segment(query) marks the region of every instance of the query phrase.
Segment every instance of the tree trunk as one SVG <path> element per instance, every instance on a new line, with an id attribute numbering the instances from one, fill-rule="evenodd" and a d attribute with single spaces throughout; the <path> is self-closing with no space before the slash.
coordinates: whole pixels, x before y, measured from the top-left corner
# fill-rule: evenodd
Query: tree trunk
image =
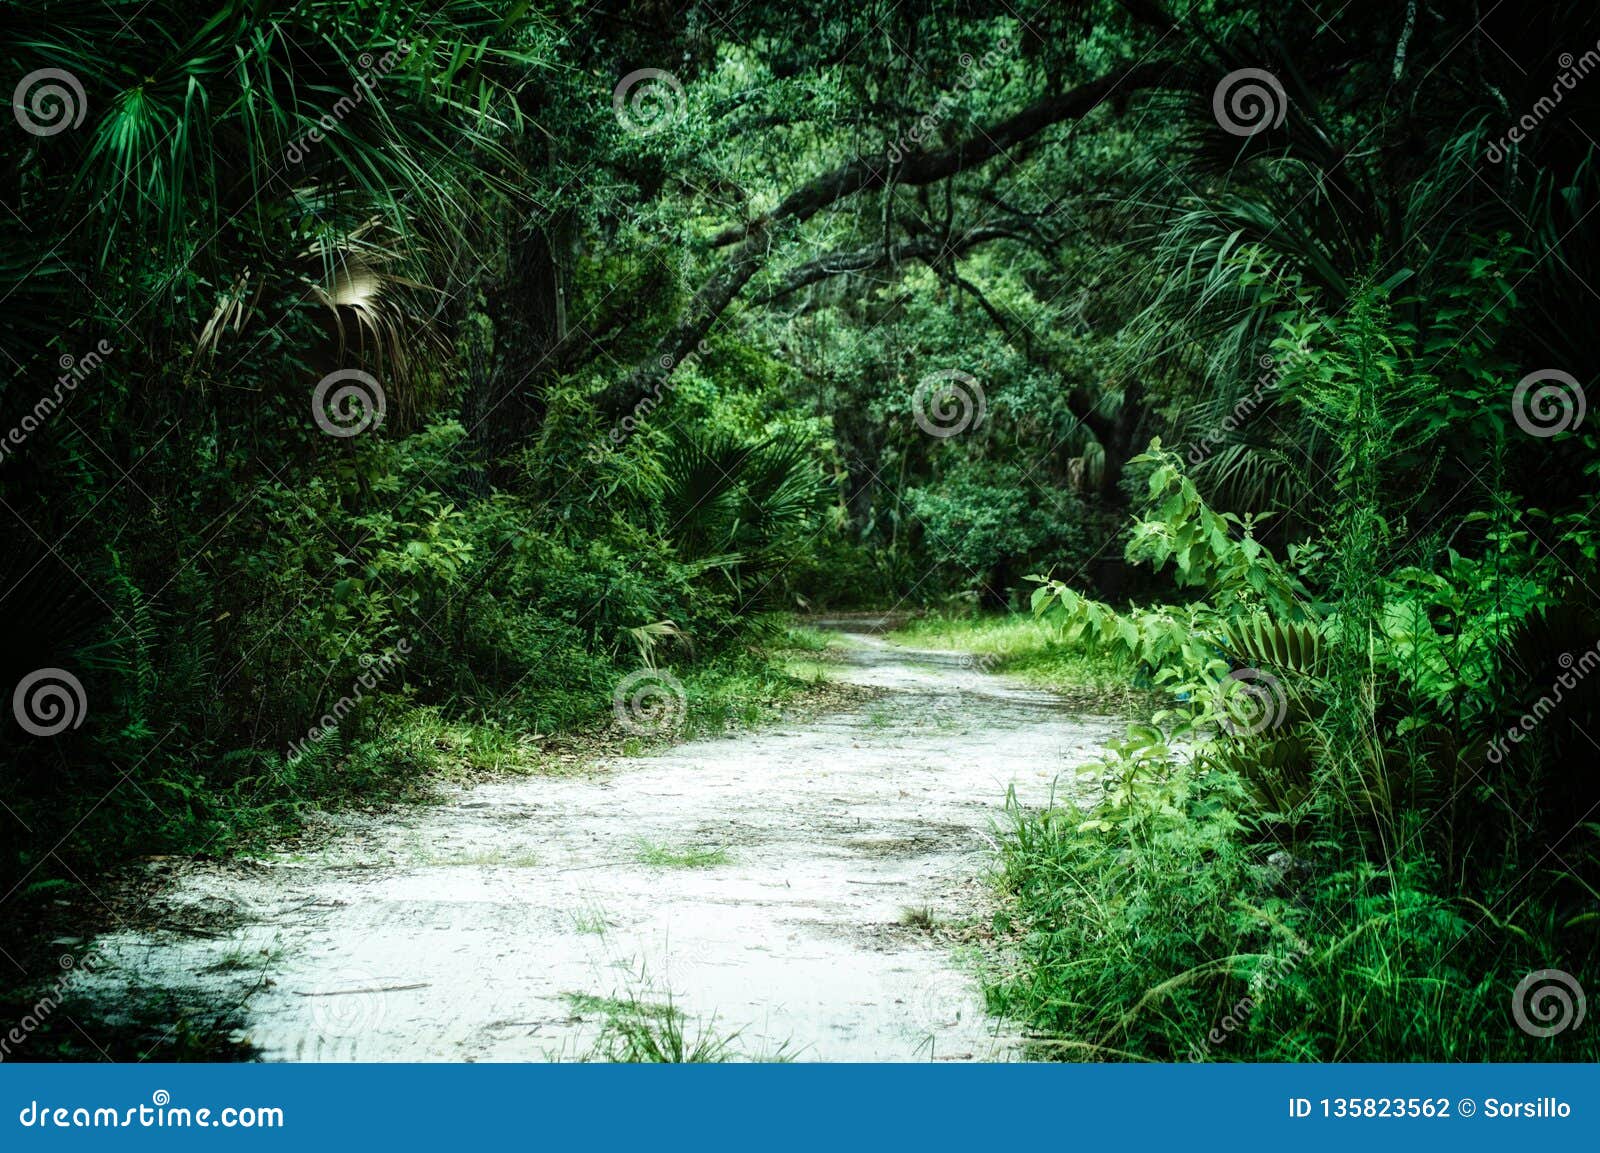
<path id="1" fill-rule="evenodd" d="M 545 382 L 558 365 L 558 349 L 566 335 L 563 273 L 551 232 L 554 226 L 535 225 L 524 228 L 512 241 L 505 279 L 491 295 L 488 311 L 493 326 L 492 344 L 487 354 L 473 357 L 472 374 L 463 413 L 478 460 L 489 484 L 506 477 L 509 454 L 537 433 L 546 411 Z"/>

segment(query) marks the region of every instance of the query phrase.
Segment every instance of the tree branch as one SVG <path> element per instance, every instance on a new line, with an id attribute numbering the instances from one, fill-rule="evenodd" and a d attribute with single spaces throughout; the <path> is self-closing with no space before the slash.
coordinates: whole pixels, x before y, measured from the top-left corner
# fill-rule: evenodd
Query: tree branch
<path id="1" fill-rule="evenodd" d="M 726 247 L 778 223 L 803 222 L 842 198 L 885 185 L 891 177 L 896 184 L 911 187 L 927 185 L 979 166 L 1059 122 L 1081 118 L 1122 87 L 1130 91 L 1156 85 L 1166 69 L 1155 64 L 1141 64 L 1044 99 L 954 145 L 935 151 L 909 154 L 899 165 L 891 165 L 886 156 L 859 157 L 818 177 L 790 193 L 772 211 L 744 225 L 728 228 L 713 238 L 712 247 Z"/>
<path id="2" fill-rule="evenodd" d="M 1119 89 L 1127 91 L 1157 86 L 1167 69 L 1160 64 L 1138 64 L 1040 101 L 957 144 L 935 151 L 910 154 L 899 165 L 889 165 L 886 158 L 857 158 L 800 186 L 763 217 L 719 234 L 712 242 L 717 248 L 737 244 L 724 269 L 702 287 L 660 345 L 657 355 L 608 388 L 597 404 L 612 417 L 623 415 L 648 393 L 656 393 L 677 366 L 699 348 L 716 321 L 765 262 L 775 224 L 801 224 L 831 205 L 860 192 L 884 186 L 891 178 L 896 185 L 921 186 L 973 169 L 1055 124 L 1085 116 Z"/>
<path id="3" fill-rule="evenodd" d="M 952 271 L 946 278 L 951 283 L 971 295 L 994 324 L 1007 338 L 1021 345 L 1028 359 L 1054 371 L 1054 365 L 1036 355 L 1031 334 L 1026 332 L 1018 333 L 1015 325 L 994 306 L 977 286 Z M 1110 448 L 1116 431 L 1115 422 L 1099 410 L 1098 400 L 1082 387 L 1069 388 L 1065 398 L 1068 409 L 1081 425 L 1087 427 L 1101 445 Z"/>
<path id="4" fill-rule="evenodd" d="M 950 238 L 930 234 L 911 238 L 889 247 L 876 243 L 856 250 L 833 253 L 798 266 L 783 274 L 773 286 L 756 299 L 756 303 L 771 304 L 802 288 L 838 275 L 856 273 L 917 260 L 932 263 L 952 258 L 981 244 L 1000 239 L 1028 240 L 1025 230 L 1009 222 L 978 227 Z"/>

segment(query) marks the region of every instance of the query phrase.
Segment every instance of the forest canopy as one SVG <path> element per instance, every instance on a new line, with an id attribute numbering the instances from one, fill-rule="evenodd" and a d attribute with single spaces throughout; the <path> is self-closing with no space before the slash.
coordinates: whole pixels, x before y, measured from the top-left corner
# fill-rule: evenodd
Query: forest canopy
<path id="1" fill-rule="evenodd" d="M 764 682 L 776 614 L 871 608 L 1020 614 L 1050 645 L 1097 655 L 1160 701 L 1105 758 L 1100 805 L 1013 812 L 996 926 L 1019 960 L 990 1003 L 1060 1042 L 1049 1056 L 1188 1058 L 1220 1014 L 1249 995 L 1249 1027 L 1203 1047 L 1207 1059 L 1524 1059 L 1529 1051 L 1504 1002 L 1525 971 L 1595 972 L 1600 914 L 1600 618 L 1594 389 L 1600 16 L 1591 5 L 1094 0 L 1026 6 L 943 0 L 841 6 L 360 0 L 15 0 L 0 11 L 12 111 L 3 136 L 0 517 L 4 519 L 0 897 L 19 940 L 94 902 L 96 878 L 139 856 L 224 854 L 294 828 L 311 809 L 392 800 L 424 787 L 444 749 L 468 759 L 605 720 L 630 676 L 692 712 L 719 677 Z M 1594 1029 L 1549 1037 L 1542 1056 L 1595 1055 Z"/>

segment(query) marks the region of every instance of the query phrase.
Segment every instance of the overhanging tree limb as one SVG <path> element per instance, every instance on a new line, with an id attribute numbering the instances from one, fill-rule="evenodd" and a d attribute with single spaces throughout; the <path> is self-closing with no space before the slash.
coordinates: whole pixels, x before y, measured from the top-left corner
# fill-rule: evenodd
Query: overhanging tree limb
<path id="1" fill-rule="evenodd" d="M 1014 343 L 1021 345 L 1028 359 L 1048 368 L 1054 368 L 1046 359 L 1038 358 L 1030 332 L 1022 331 L 991 302 L 979 287 L 958 274 L 952 269 L 944 276 L 947 281 L 972 296 L 998 330 Z M 1065 397 L 1068 409 L 1080 425 L 1087 427 L 1098 442 L 1110 452 L 1119 427 L 1115 420 L 1100 411 L 1098 401 L 1087 389 L 1077 386 L 1068 390 Z"/>
<path id="2" fill-rule="evenodd" d="M 1138 64 L 1043 99 L 950 147 L 912 154 L 891 168 L 885 159 L 856 158 L 791 191 L 770 213 L 713 237 L 714 247 L 735 246 L 725 267 L 702 287 L 658 347 L 657 354 L 603 394 L 598 406 L 612 416 L 621 416 L 647 394 L 657 392 L 675 368 L 698 348 L 718 318 L 764 264 L 776 226 L 800 224 L 843 199 L 888 183 L 920 187 L 978 167 L 1056 124 L 1084 117 L 1113 94 L 1158 86 L 1166 72 L 1164 64 Z"/>
<path id="3" fill-rule="evenodd" d="M 769 289 L 756 298 L 756 303 L 771 304 L 800 289 L 838 275 L 854 273 L 916 261 L 939 263 L 955 257 L 979 245 L 998 239 L 1013 239 L 1027 243 L 1032 239 L 1025 228 L 1009 221 L 977 227 L 950 237 L 927 235 L 911 238 L 885 248 L 880 242 L 850 251 L 833 253 L 797 266 L 780 276 Z"/>
<path id="4" fill-rule="evenodd" d="M 778 223 L 801 223 L 841 199 L 889 183 L 911 187 L 928 185 L 981 165 L 1057 123 L 1081 118 L 1121 88 L 1130 91 L 1156 85 L 1168 69 L 1157 64 L 1141 64 L 1042 100 L 956 144 L 940 150 L 909 154 L 900 164 L 890 165 L 886 156 L 858 157 L 816 178 L 790 193 L 770 212 L 746 224 L 724 230 L 711 240 L 713 247 L 726 247 L 761 232 Z"/>

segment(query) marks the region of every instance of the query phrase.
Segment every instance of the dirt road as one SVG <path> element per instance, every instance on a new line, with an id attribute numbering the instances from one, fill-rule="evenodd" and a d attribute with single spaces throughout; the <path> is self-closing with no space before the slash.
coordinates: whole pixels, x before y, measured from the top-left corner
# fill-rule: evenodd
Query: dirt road
<path id="1" fill-rule="evenodd" d="M 455 793 L 443 803 L 376 818 L 346 818 L 333 838 L 303 855 L 188 869 L 157 905 L 156 927 L 101 937 L 96 952 L 116 963 L 94 976 L 96 992 L 114 1003 L 130 989 L 181 989 L 244 1005 L 245 1033 L 266 1060 L 538 1060 L 591 1056 L 613 1001 L 672 1002 L 690 1032 L 725 1037 L 739 1055 L 807 1060 L 1003 1060 L 1016 1054 L 1015 1039 L 984 1013 L 972 968 L 922 925 L 902 923 L 910 909 L 950 924 L 986 918 L 993 828 L 1010 785 L 1025 802 L 1042 802 L 1052 789 L 1082 788 L 1073 775 L 1121 727 L 1109 717 L 1077 717 L 1060 701 L 987 674 L 957 654 L 906 651 L 869 634 L 849 634 L 840 679 L 883 689 L 883 696 L 833 715 L 726 738 L 694 740 L 653 756 L 611 760 L 595 773 L 498 781 Z M 213 937 L 170 932 L 159 924 L 210 919 L 221 930 Z"/>

